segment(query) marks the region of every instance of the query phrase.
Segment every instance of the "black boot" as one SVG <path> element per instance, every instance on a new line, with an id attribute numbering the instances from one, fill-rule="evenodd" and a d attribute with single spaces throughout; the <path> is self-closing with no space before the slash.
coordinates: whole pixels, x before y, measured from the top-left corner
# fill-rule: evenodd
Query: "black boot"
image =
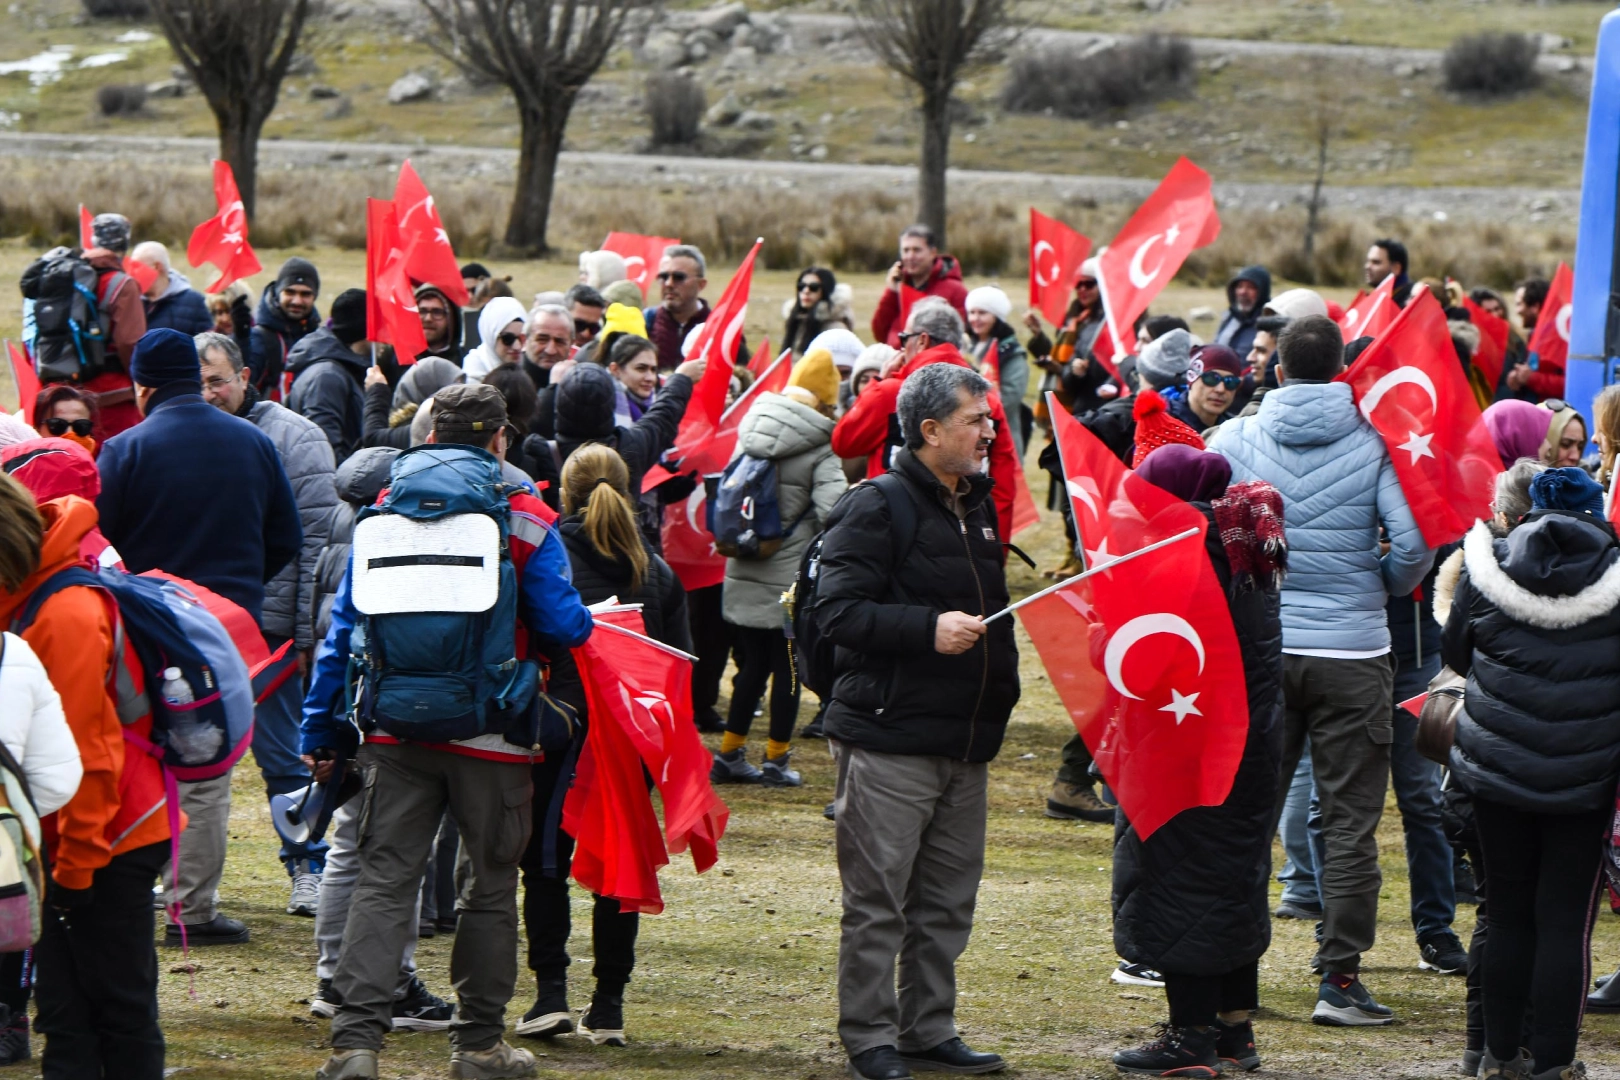
<path id="1" fill-rule="evenodd" d="M 1158 1037 L 1138 1048 L 1116 1052 L 1112 1060 L 1121 1073 L 1194 1078 L 1213 1080 L 1221 1074 L 1221 1064 L 1215 1052 L 1218 1031 L 1214 1026 L 1202 1029 L 1163 1023 L 1157 1025 Z"/>
<path id="2" fill-rule="evenodd" d="M 1257 1051 L 1252 1021 L 1246 1020 L 1232 1025 L 1218 1020 L 1216 1026 L 1217 1036 L 1215 1050 L 1217 1056 L 1224 1065 L 1244 1071 L 1253 1071 L 1259 1069 L 1261 1061 Z"/>
<path id="3" fill-rule="evenodd" d="M 607 987 L 599 983 L 592 999 L 591 1005 L 582 1018 L 578 1030 L 580 1035 L 589 1039 L 593 1045 L 606 1045 L 620 1047 L 627 1045 L 623 1015 L 623 988 Z"/>
<path id="4" fill-rule="evenodd" d="M 516 1035 L 534 1038 L 551 1038 L 573 1032 L 575 1025 L 567 1001 L 565 979 L 537 978 L 537 996 L 534 1004 L 515 1027 Z"/>
<path id="5" fill-rule="evenodd" d="M 1602 982 L 1594 992 L 1588 995 L 1586 1003 L 1586 1011 L 1597 1013 L 1611 1013 L 1620 1012 L 1620 970 Z"/>

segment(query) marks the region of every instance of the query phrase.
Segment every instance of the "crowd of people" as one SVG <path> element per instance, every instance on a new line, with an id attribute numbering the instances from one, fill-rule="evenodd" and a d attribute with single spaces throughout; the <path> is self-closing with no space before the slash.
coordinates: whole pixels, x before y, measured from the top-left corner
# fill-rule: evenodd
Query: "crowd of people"
<path id="1" fill-rule="evenodd" d="M 1021 692 L 1015 643 L 1005 570 L 1022 462 L 1037 448 L 1069 540 L 1053 580 L 1084 567 L 1047 403 L 1054 400 L 1141 478 L 1199 509 L 1242 655 L 1250 729 L 1231 795 L 1142 837 L 1118 808 L 1081 735 L 1069 739 L 1044 809 L 1049 817 L 1115 823 L 1115 982 L 1165 988 L 1169 1017 L 1154 1040 L 1114 1056 L 1121 1072 L 1194 1077 L 1258 1068 L 1259 971 L 1274 917 L 1317 923 L 1318 1024 L 1369 1028 L 1396 1019 L 1360 979 L 1382 888 L 1377 832 L 1390 786 L 1403 822 L 1416 961 L 1435 974 L 1466 976 L 1466 1074 L 1510 1080 L 1572 1080 L 1582 1012 L 1620 1009 L 1620 978 L 1587 995 L 1587 957 L 1620 775 L 1620 551 L 1605 506 L 1620 446 L 1620 388 L 1604 392 L 1590 421 L 1561 401 L 1561 371 L 1526 351 L 1549 285 L 1521 282 L 1501 377 L 1478 396 L 1502 464 L 1492 520 L 1438 552 L 1425 544 L 1384 445 L 1337 377 L 1369 341 L 1344 342 L 1338 304 L 1246 266 L 1227 283 L 1228 309 L 1207 342 L 1175 315 L 1143 315 L 1127 356 L 1095 355 L 1105 317 L 1095 258 L 1080 266 L 1065 319 L 1051 327 L 991 283 L 971 288 L 925 226 L 907 228 L 863 341 L 850 289 L 827 267 L 806 268 L 781 314 L 792 370 L 779 391 L 751 394 L 723 480 L 765 476 L 777 534 L 727 549 L 723 581 L 688 588 L 664 556 L 663 512 L 705 486 L 672 449 L 713 354 L 688 355 L 710 313 L 705 254 L 688 244 L 667 247 L 644 296 L 614 252 L 585 252 L 575 284 L 525 303 L 483 265 L 461 267 L 468 308 L 432 282 L 414 290 L 427 349 L 411 358 L 368 340 L 366 292 L 350 287 L 322 307 L 322 274 L 309 259 L 288 258 L 253 305 L 241 286 L 205 298 L 118 214 L 99 215 L 92 249 L 47 254 L 93 271 L 100 321 L 89 377 L 49 378 L 21 420 L 0 416 L 1 737 L 31 788 L 50 870 L 37 946 L 0 957 L 0 1063 L 28 1058 L 30 994 L 47 1077 L 162 1077 L 153 893 L 171 946 L 230 947 L 252 931 L 220 906 L 231 774 L 176 781 L 150 752 L 152 716 L 129 716 L 117 688 L 130 669 L 117 605 L 62 571 L 80 566 L 171 575 L 244 611 L 268 655 L 250 741 L 268 800 L 354 782 L 322 837 L 282 835 L 288 915 L 312 918 L 318 957 L 310 1009 L 332 1020 L 332 1055 L 319 1080 L 375 1079 L 388 1030 L 449 1030 L 452 1077 L 535 1076 L 534 1054 L 505 1040 L 522 930 L 535 996 L 512 1033 L 623 1046 L 640 919 L 607 895 L 592 902 L 593 993 L 581 1014 L 568 1003 L 571 835 L 563 811 L 591 716 L 572 650 L 592 634 L 592 604 L 637 605 L 647 636 L 693 658 L 690 707 L 698 731 L 713 734 L 711 783 L 800 787 L 793 739 L 825 738 L 837 765 L 831 803 L 843 889 L 838 1030 L 856 1080 L 902 1080 L 914 1071 L 996 1072 L 1008 1062 L 957 1037 L 955 965 L 968 942 L 985 854 L 987 776 Z M 802 731 L 799 660 L 782 605 L 810 561 L 816 568 L 812 615 L 834 658 L 828 687 Z M 1465 700 L 1446 764 L 1418 753 L 1416 716 L 1397 704 L 1426 690 L 1445 669 Z M 1459 360 L 1478 389 L 1476 310 L 1509 318 L 1501 295 L 1434 280 Z M 1383 238 L 1369 248 L 1364 280 L 1405 306 L 1419 287 L 1402 244 Z M 453 1005 L 417 977 L 416 940 L 452 933 Z M 38 305 L 27 316 L 35 355 L 63 348 Z M 726 403 L 750 392 L 747 343 L 740 343 Z M 1468 949 L 1452 928 L 1459 904 L 1480 905 Z M 1272 839 L 1281 834 L 1281 905 L 1270 910 Z M 499 542 L 454 523 L 479 515 L 499 521 Z M 143 290 L 125 259 L 152 270 Z"/>

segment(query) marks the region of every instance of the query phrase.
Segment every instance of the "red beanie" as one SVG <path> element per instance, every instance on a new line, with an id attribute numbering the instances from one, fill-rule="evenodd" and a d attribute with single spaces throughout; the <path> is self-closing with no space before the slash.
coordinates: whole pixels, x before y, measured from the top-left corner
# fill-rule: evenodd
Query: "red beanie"
<path id="1" fill-rule="evenodd" d="M 1156 390 L 1143 389 L 1137 396 L 1132 415 L 1136 421 L 1135 446 L 1132 468 L 1139 466 L 1148 454 L 1162 446 L 1175 443 L 1184 444 L 1200 450 L 1206 449 L 1200 434 L 1168 413 L 1168 403 Z"/>

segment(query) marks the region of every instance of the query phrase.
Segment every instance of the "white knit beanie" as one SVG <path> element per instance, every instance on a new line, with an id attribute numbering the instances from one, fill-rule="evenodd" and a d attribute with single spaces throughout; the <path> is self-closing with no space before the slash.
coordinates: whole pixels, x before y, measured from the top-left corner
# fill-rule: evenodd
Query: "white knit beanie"
<path id="1" fill-rule="evenodd" d="M 980 310 L 994 315 L 999 319 L 1005 321 L 1009 319 L 1011 312 L 1011 301 L 1004 291 L 994 286 L 981 286 L 970 291 L 967 295 L 964 307 L 967 311 Z"/>

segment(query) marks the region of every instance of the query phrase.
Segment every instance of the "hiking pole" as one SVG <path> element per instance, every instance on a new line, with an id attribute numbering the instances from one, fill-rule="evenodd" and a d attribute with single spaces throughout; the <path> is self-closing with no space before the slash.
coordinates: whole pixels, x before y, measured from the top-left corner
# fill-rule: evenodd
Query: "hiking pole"
<path id="1" fill-rule="evenodd" d="M 983 620 L 986 625 L 1035 601 L 1096 574 L 1108 571 L 1119 565 L 1182 540 L 1199 535 L 1201 530 L 1195 527 L 1172 536 L 1106 562 L 1057 583 L 1014 603 Z"/>

